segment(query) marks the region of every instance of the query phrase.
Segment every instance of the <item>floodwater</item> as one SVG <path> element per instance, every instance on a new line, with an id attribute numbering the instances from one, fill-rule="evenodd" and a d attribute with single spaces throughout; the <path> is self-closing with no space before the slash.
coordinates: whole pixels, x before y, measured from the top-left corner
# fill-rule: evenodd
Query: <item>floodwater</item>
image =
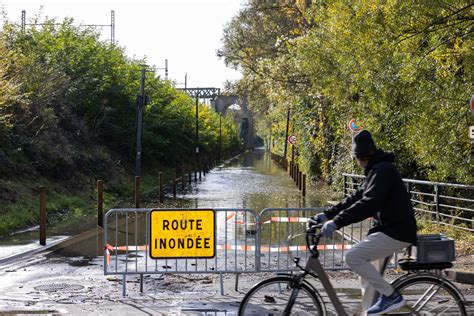
<path id="1" fill-rule="evenodd" d="M 325 203 L 326 198 L 307 185 L 307 196 L 304 198 L 289 175 L 281 167 L 271 160 L 270 155 L 262 149 L 258 149 L 251 152 L 247 152 L 223 163 L 212 170 L 198 182 L 194 182 L 183 192 L 178 192 L 177 201 L 173 202 L 173 207 L 186 208 L 223 208 L 229 210 L 218 214 L 218 220 L 232 216 L 231 209 L 248 209 L 253 210 L 255 215 L 265 208 L 283 208 L 318 207 Z M 103 255 L 103 232 L 101 228 L 97 228 L 95 216 L 84 216 L 86 217 L 66 220 L 53 227 L 48 227 L 48 243 L 59 241 L 63 238 L 72 235 L 76 236 L 73 242 L 62 242 L 50 256 L 71 258 L 71 264 L 87 264 L 87 260 L 83 262 L 78 262 L 77 257 L 92 258 Z M 38 231 L 35 228 L 7 237 L 0 241 L 0 258 L 7 256 L 11 253 L 19 252 L 23 249 L 28 250 L 37 246 Z M 234 234 L 246 235 L 253 228 L 245 225 L 245 228 L 226 229 L 230 235 L 224 236 L 230 240 L 238 238 Z M 144 218 L 137 217 L 138 225 L 145 227 Z M 157 207 L 151 201 L 146 207 Z M 223 233 L 218 231 L 217 236 L 222 239 Z M 130 229 L 133 234 L 133 224 Z M 248 216 L 239 214 L 235 216 Z M 172 199 L 172 195 L 168 200 Z"/>
<path id="2" fill-rule="evenodd" d="M 267 208 L 292 207 L 315 207 L 320 206 L 322 197 L 308 187 L 307 192 L 307 197 L 303 198 L 290 176 L 281 167 L 271 160 L 270 155 L 260 148 L 251 152 L 245 153 L 225 164 L 216 168 L 206 175 L 205 179 L 193 187 L 190 193 L 180 197 L 194 201 L 193 207 L 206 208 L 246 208 L 258 211 Z"/>

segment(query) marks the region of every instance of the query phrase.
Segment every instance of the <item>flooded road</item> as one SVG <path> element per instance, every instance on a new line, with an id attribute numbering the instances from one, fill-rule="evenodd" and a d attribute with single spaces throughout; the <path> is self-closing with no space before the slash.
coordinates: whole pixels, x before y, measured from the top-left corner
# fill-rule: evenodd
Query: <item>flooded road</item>
<path id="1" fill-rule="evenodd" d="M 190 193 L 179 197 L 190 200 L 195 203 L 191 207 L 228 208 L 248 208 L 257 211 L 267 208 L 290 207 L 314 207 L 321 206 L 321 200 L 325 201 L 324 197 L 320 195 L 309 187 L 306 198 L 303 198 L 293 181 L 287 173 L 271 159 L 269 154 L 262 150 L 257 149 L 252 152 L 247 152 L 225 164 L 212 170 L 201 183 L 194 185 Z"/>
<path id="2" fill-rule="evenodd" d="M 214 169 L 198 182 L 193 184 L 178 195 L 178 200 L 172 205 L 182 208 L 215 208 L 217 227 L 217 255 L 211 259 L 167 259 L 153 260 L 148 256 L 149 224 L 147 213 L 134 210 L 115 214 L 108 221 L 109 260 L 104 259 L 104 229 L 95 227 L 95 217 L 74 219 L 62 228 L 55 226 L 56 239 L 83 228 L 82 232 L 44 252 L 15 261 L 0 269 L 0 313 L 58 314 L 62 313 L 115 315 L 120 314 L 153 315 L 236 315 L 239 302 L 247 290 L 257 281 L 279 271 L 287 271 L 294 268 L 293 258 L 298 255 L 304 263 L 307 255 L 305 240 L 302 236 L 289 240 L 287 236 L 292 235 L 304 226 L 304 221 L 312 212 L 295 210 L 300 207 L 316 207 L 326 204 L 327 196 L 310 187 L 306 199 L 302 198 L 291 178 L 262 151 L 254 151 L 240 156 Z M 353 243 L 350 238 L 344 241 L 341 235 L 320 244 L 320 262 L 330 270 L 340 270 L 329 273 L 340 298 L 353 315 L 360 315 L 358 288 L 359 284 L 357 276 L 344 269 L 343 254 Z M 31 230 L 9 238 L 9 247 L 18 247 L 26 241 L 37 244 L 37 231 Z M 252 227 L 252 214 L 258 214 L 263 208 L 279 208 L 283 209 L 268 211 L 259 218 L 261 227 L 259 240 Z M 331 306 L 327 306 L 329 315 L 336 315 Z M 165 207 L 152 203 L 144 207 Z M 321 285 L 313 280 L 313 285 L 321 290 Z M 258 261 L 260 273 L 254 273 Z M 295 221 L 278 221 L 291 218 L 299 219 Z M 121 296 L 125 288 L 128 296 Z M 350 233 L 353 228 L 349 228 L 345 233 Z M 250 209 L 255 212 L 248 212 L 243 209 Z M 166 201 L 173 202 L 170 196 Z M 143 280 L 140 284 L 140 274 Z"/>
<path id="3" fill-rule="evenodd" d="M 178 191 L 177 201 L 172 201 L 168 195 L 165 206 L 150 202 L 143 207 L 166 207 L 167 202 L 173 202 L 173 207 L 188 208 L 224 208 L 228 209 L 243 208 L 251 209 L 257 213 L 266 208 L 291 207 L 318 207 L 326 199 L 308 186 L 307 195 L 304 199 L 293 181 L 287 173 L 271 159 L 269 154 L 262 149 L 257 149 L 251 152 L 244 153 L 216 167 L 203 177 L 201 181 L 194 182 L 183 192 Z M 64 247 L 64 244 L 55 254 L 56 256 L 73 257 L 80 256 L 93 257 L 102 255 L 103 243 L 103 235 L 101 229 L 97 228 L 93 209 L 91 214 L 65 220 L 53 226 L 49 226 L 47 233 L 48 238 L 47 244 L 58 242 L 70 236 L 81 234 L 81 241 Z M 0 240 L 0 258 L 9 256 L 18 252 L 29 251 L 38 247 L 38 228 L 36 227 L 13 235 L 5 237 Z"/>

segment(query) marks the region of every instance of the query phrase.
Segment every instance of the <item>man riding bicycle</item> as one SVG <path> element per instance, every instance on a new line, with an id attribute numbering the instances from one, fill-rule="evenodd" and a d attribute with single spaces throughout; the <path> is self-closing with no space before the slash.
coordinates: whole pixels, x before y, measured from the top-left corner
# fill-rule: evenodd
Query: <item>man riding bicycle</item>
<path id="1" fill-rule="evenodd" d="M 416 222 L 409 196 L 399 173 L 393 164 L 394 155 L 377 148 L 369 132 L 364 130 L 359 133 L 354 137 L 352 145 L 352 154 L 359 166 L 363 168 L 366 178 L 358 190 L 338 204 L 321 213 L 315 215 L 309 222 L 325 222 L 321 232 L 326 237 L 331 237 L 334 231 L 348 225 L 359 222 L 370 217 L 373 217 L 373 227 L 369 230 L 367 238 L 348 250 L 345 257 L 346 262 L 353 271 L 360 275 L 362 283 L 362 308 L 369 315 L 378 315 L 397 309 L 405 304 L 402 296 L 382 277 L 380 271 L 384 259 L 395 252 L 408 246 L 416 241 Z M 377 302 L 373 304 L 375 291 L 380 294 Z"/>

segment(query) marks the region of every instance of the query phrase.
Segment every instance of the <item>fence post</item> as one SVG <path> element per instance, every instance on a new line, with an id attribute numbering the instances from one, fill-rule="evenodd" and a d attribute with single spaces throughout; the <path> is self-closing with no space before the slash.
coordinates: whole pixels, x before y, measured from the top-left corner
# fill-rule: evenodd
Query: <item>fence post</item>
<path id="1" fill-rule="evenodd" d="M 300 169 L 298 164 L 297 168 L 296 181 L 296 185 L 299 189 L 300 174 Z"/>
<path id="2" fill-rule="evenodd" d="M 172 184 L 173 198 L 176 199 L 176 171 L 173 167 L 172 172 Z"/>
<path id="3" fill-rule="evenodd" d="M 301 190 L 302 190 L 302 171 L 299 171 L 299 173 L 298 178 L 299 176 L 298 183 L 298 189 Z"/>
<path id="4" fill-rule="evenodd" d="M 300 173 L 299 169 L 299 165 L 297 164 L 296 168 L 296 172 L 295 181 L 297 187 L 299 187 L 299 173 Z"/>
<path id="5" fill-rule="evenodd" d="M 163 203 L 163 173 L 161 172 L 159 172 L 159 202 L 162 203 Z"/>
<path id="6" fill-rule="evenodd" d="M 40 209 L 39 220 L 40 224 L 39 233 L 39 241 L 40 245 L 45 246 L 46 244 L 46 189 L 43 185 L 39 188 L 40 198 Z"/>
<path id="7" fill-rule="evenodd" d="M 343 189 L 342 191 L 344 199 L 346 196 L 346 191 L 347 179 L 345 174 L 343 174 Z"/>
<path id="8" fill-rule="evenodd" d="M 99 227 L 103 227 L 103 180 L 97 180 L 97 224 Z"/>
<path id="9" fill-rule="evenodd" d="M 440 217 L 439 213 L 440 209 L 439 201 L 440 189 L 438 184 L 436 183 L 434 187 L 435 193 L 435 206 L 436 216 L 436 220 L 439 225 L 440 222 Z"/>
<path id="10" fill-rule="evenodd" d="M 140 208 L 140 176 L 135 176 L 135 208 Z"/>

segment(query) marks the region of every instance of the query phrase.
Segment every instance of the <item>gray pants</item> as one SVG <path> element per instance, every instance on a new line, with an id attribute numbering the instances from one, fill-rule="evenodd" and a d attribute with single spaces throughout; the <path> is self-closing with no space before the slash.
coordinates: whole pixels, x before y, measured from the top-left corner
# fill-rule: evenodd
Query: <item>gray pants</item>
<path id="1" fill-rule="evenodd" d="M 393 253 L 410 245 L 410 243 L 403 242 L 392 238 L 381 232 L 377 232 L 368 236 L 365 240 L 357 244 L 346 253 L 345 259 L 348 266 L 361 277 L 362 287 L 362 307 L 364 311 L 372 306 L 375 293 L 377 292 L 387 296 L 393 294 L 393 288 L 382 276 L 380 272 L 385 258 L 392 255 Z"/>

